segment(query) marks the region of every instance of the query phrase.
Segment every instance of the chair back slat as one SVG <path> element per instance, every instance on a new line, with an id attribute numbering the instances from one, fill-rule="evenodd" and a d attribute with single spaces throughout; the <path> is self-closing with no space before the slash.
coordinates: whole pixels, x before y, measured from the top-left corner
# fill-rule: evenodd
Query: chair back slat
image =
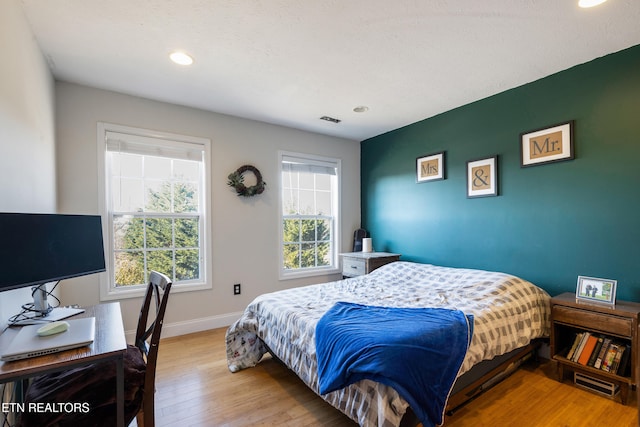
<path id="1" fill-rule="evenodd" d="M 139 317 L 135 340 L 135 345 L 140 349 L 146 360 L 145 384 L 155 386 L 155 377 L 158 353 L 158 349 L 164 317 L 172 284 L 170 279 L 166 275 L 152 270 L 149 277 L 149 281 Z M 144 422 L 144 427 L 153 427 L 155 421 L 153 416 L 154 412 L 154 387 L 150 390 L 145 390 L 143 400 Z M 154 318 L 149 324 L 149 319 L 152 302 L 154 303 Z"/>
<path id="2" fill-rule="evenodd" d="M 156 345 L 159 341 L 164 314 L 168 298 L 172 284 L 169 278 L 165 275 L 155 271 L 151 271 L 148 284 L 139 317 L 135 339 L 135 345 L 148 357 L 150 347 Z M 149 323 L 149 317 L 151 313 L 151 306 L 153 301 L 155 303 L 153 309 L 155 317 Z M 156 332 L 157 338 L 154 343 L 153 333 Z"/>

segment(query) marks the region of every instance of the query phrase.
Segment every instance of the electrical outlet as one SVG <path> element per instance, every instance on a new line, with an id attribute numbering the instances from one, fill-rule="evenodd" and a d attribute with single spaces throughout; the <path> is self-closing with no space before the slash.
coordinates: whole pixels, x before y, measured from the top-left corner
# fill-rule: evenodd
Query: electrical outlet
<path id="1" fill-rule="evenodd" d="M 240 295 L 241 293 L 241 284 L 238 283 L 233 285 L 233 294 L 236 295 Z"/>

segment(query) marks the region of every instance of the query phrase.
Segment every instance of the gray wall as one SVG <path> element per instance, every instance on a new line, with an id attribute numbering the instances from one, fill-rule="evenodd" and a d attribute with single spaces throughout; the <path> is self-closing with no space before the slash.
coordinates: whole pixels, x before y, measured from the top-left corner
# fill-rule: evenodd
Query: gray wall
<path id="1" fill-rule="evenodd" d="M 278 167 L 277 150 L 287 150 L 341 158 L 343 170 L 342 250 L 350 250 L 352 230 L 360 226 L 360 149 L 357 141 L 346 140 L 129 96 L 63 82 L 54 82 L 17 0 L 0 1 L 0 48 L 9 60 L 3 61 L 0 70 L 0 211 L 98 214 L 97 121 L 210 138 L 212 142 L 212 179 L 209 196 L 212 212 L 212 290 L 174 293 L 168 311 L 163 335 L 167 336 L 227 325 L 236 319 L 247 304 L 258 294 L 285 288 L 330 280 L 337 276 L 326 276 L 282 281 L 278 280 Z M 228 174 L 246 162 L 260 168 L 268 187 L 263 195 L 249 199 L 239 198 L 226 184 Z M 58 288 L 62 304 L 100 304 L 99 275 L 62 281 Z M 0 323 L 19 310 L 20 305 L 31 300 L 28 289 L 0 293 Z M 135 298 L 122 301 L 126 330 L 133 331 L 141 301 Z M 232 296 L 233 283 L 242 283 L 242 296 Z"/>
<path id="2" fill-rule="evenodd" d="M 55 212 L 56 206 L 55 150 L 54 129 L 54 85 L 46 63 L 34 39 L 18 1 L 7 0 L 0 2 L 0 48 L 3 58 L 0 68 L 0 212 L 35 212 L 48 213 Z M 8 317 L 18 312 L 21 305 L 32 300 L 28 288 L 0 293 L 0 327 L 4 327 Z M 0 270 L 12 267 L 3 265 L 0 259 Z"/>
<path id="3" fill-rule="evenodd" d="M 343 250 L 350 249 L 352 232 L 360 223 L 360 147 L 357 141 L 341 139 L 140 98 L 59 81 L 56 85 L 56 134 L 59 210 L 63 213 L 98 213 L 97 142 L 97 121 L 212 139 L 212 177 L 208 198 L 211 202 L 213 240 L 211 290 L 172 294 L 163 335 L 167 336 L 231 324 L 254 297 L 260 294 L 284 288 L 334 279 L 335 275 L 283 281 L 278 280 L 278 150 L 288 150 L 340 158 L 343 172 L 342 201 Z M 252 164 L 260 170 L 267 185 L 266 193 L 252 198 L 239 198 L 227 184 L 227 175 L 243 164 Z M 101 302 L 97 276 L 87 276 L 66 281 L 60 286 L 64 302 L 85 305 Z M 126 329 L 131 330 L 136 321 L 140 298 L 122 300 Z M 233 297 L 232 288 L 233 283 L 242 283 L 242 295 Z"/>

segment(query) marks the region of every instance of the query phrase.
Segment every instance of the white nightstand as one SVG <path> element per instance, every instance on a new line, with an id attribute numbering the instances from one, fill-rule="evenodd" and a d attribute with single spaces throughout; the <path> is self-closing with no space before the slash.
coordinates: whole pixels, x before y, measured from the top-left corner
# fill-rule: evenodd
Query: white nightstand
<path id="1" fill-rule="evenodd" d="M 399 260 L 400 254 L 381 252 L 352 252 L 348 253 L 341 253 L 340 255 L 342 259 L 342 273 L 344 277 L 353 277 L 367 274 L 383 265 Z"/>

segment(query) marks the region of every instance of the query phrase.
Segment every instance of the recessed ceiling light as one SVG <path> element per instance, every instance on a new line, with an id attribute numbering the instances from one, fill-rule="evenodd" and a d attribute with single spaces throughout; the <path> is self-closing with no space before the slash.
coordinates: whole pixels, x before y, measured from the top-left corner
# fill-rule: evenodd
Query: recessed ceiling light
<path id="1" fill-rule="evenodd" d="M 607 0 L 579 0 L 578 5 L 582 8 L 588 8 L 596 6 L 601 4 L 605 2 Z"/>
<path id="2" fill-rule="evenodd" d="M 369 110 L 370 109 L 366 106 L 358 106 L 354 108 L 353 111 L 359 113 L 363 113 Z"/>
<path id="3" fill-rule="evenodd" d="M 169 55 L 171 60 L 175 63 L 181 65 L 191 65 L 193 62 L 193 58 L 189 55 L 181 51 L 174 51 Z"/>

